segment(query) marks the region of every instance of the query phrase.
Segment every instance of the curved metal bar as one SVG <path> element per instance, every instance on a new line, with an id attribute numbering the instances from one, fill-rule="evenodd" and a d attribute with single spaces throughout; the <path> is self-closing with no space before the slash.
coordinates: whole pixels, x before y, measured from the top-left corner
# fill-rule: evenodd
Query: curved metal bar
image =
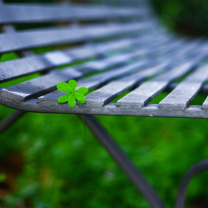
<path id="1" fill-rule="evenodd" d="M 1 134 L 8 128 L 13 124 L 21 117 L 27 112 L 23 111 L 17 111 L 19 110 L 16 111 L 4 119 L 0 124 L 0 134 Z"/>
<path id="2" fill-rule="evenodd" d="M 114 160 L 123 171 L 128 177 L 134 185 L 140 192 L 153 208 L 164 208 L 163 202 L 162 201 L 159 197 L 155 190 L 153 188 L 144 177 L 141 173 L 134 165 L 113 139 L 110 136 L 104 128 L 95 118 L 95 117 L 88 115 L 84 115 L 84 120 L 86 124 L 86 125 L 95 136 L 96 138 L 108 152 Z M 80 114 L 78 117 L 81 118 Z"/>
<path id="3" fill-rule="evenodd" d="M 185 204 L 186 194 L 189 182 L 195 175 L 201 172 L 208 170 L 208 159 L 206 159 L 192 166 L 187 172 L 182 180 L 180 185 L 179 188 L 177 197 L 175 205 L 175 208 L 183 208 Z"/>

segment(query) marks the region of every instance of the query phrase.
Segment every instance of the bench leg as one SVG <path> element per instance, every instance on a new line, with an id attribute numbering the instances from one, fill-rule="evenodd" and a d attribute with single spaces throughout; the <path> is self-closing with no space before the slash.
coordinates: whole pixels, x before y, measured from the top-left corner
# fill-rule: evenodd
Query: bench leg
<path id="1" fill-rule="evenodd" d="M 131 161 L 120 148 L 117 144 L 110 136 L 106 131 L 102 125 L 92 116 L 88 115 L 84 115 L 84 119 L 87 126 L 101 144 L 108 152 L 118 165 L 128 177 L 134 185 L 140 192 L 153 208 L 163 208 L 164 206 L 162 201 L 159 197 L 156 192 L 153 188 L 139 171 L 133 164 Z M 80 114 L 78 116 L 81 118 Z"/>
<path id="2" fill-rule="evenodd" d="M 208 170 L 208 159 L 206 159 L 192 166 L 187 172 L 182 180 L 180 185 L 179 188 L 176 201 L 175 208 L 181 208 L 185 207 L 186 192 L 187 192 L 188 185 L 191 179 L 197 174 L 204 171 Z"/>
<path id="3" fill-rule="evenodd" d="M 0 124 L 0 134 L 1 134 L 15 122 L 27 112 L 24 111 L 16 111 L 10 115 L 3 120 Z"/>

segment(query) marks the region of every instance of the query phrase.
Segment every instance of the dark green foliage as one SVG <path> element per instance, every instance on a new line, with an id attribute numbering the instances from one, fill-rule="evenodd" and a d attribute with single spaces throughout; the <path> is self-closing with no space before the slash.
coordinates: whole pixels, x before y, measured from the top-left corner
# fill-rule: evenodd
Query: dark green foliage
<path id="1" fill-rule="evenodd" d="M 208 36 L 208 27 L 206 26 L 208 23 L 208 1 L 206 0 L 153 0 L 154 5 L 156 9 L 157 13 L 161 18 L 164 23 L 175 31 L 186 35 L 193 36 Z"/>

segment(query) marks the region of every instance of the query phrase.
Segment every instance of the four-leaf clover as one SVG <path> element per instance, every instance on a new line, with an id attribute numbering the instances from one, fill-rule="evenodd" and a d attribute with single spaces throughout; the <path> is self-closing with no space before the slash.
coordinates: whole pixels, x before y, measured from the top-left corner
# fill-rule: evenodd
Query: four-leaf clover
<path id="1" fill-rule="evenodd" d="M 77 86 L 77 82 L 75 80 L 71 80 L 67 83 L 69 84 L 62 82 L 58 84 L 57 85 L 57 89 L 63 92 L 67 92 L 69 94 L 66 94 L 60 97 L 58 100 L 59 103 L 63 103 L 68 102 L 70 108 L 74 108 L 76 104 L 76 100 L 82 104 L 84 104 L 86 101 L 86 99 L 84 95 L 85 94 L 88 92 L 88 88 L 84 87 L 82 87 L 75 91 L 75 90 Z"/>

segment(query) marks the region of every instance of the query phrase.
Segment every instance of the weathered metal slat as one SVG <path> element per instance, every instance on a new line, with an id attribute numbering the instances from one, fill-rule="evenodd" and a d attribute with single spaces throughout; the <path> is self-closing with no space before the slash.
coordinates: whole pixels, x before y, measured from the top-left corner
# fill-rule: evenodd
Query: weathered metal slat
<path id="1" fill-rule="evenodd" d="M 92 107 L 100 107 L 109 102 L 127 90 L 133 86 L 139 81 L 140 81 L 145 78 L 152 75 L 152 76 L 160 70 L 164 69 L 164 67 L 171 63 L 170 56 L 169 59 L 166 56 L 166 63 L 161 64 L 155 67 L 148 69 L 145 70 L 121 79 L 110 83 L 107 85 L 101 88 L 90 94 L 86 97 L 87 102 L 86 102 L 85 106 Z M 189 51 L 191 47 L 195 46 L 197 44 L 196 43 L 190 46 L 188 46 L 186 51 Z M 180 49 L 178 53 L 176 50 L 176 54 L 178 57 L 181 53 Z M 182 53 L 186 52 L 183 48 Z M 176 56 L 172 56 L 173 59 Z M 167 72 L 166 75 L 168 75 Z"/>
<path id="2" fill-rule="evenodd" d="M 190 56 L 194 53 L 198 56 L 198 54 L 202 54 L 203 54 L 204 51 L 202 41 L 200 40 L 196 40 L 191 42 L 186 40 L 181 40 L 175 43 L 175 47 L 177 49 L 177 53 L 175 58 L 183 60 L 184 58 L 188 58 Z M 174 49 L 174 48 L 171 48 L 171 50 Z M 197 51 L 199 53 L 197 54 Z M 164 56 L 165 58 L 167 57 L 165 56 Z"/>
<path id="3" fill-rule="evenodd" d="M 90 38 L 95 39 L 99 39 L 110 36 L 117 35 L 128 34 L 128 36 L 131 32 L 133 37 L 133 33 L 134 35 L 138 35 L 138 31 L 142 32 L 141 33 L 145 31 L 150 31 L 154 32 L 155 28 L 156 29 L 155 25 L 150 22 L 148 23 L 140 23 L 136 22 L 132 23 L 121 23 L 103 24 L 98 24 L 94 25 L 92 24 L 89 26 L 85 26 L 79 27 L 79 30 L 84 30 L 89 37 Z"/>
<path id="4" fill-rule="evenodd" d="M 72 48 L 62 51 L 54 51 L 43 54 L 39 56 L 35 56 L 35 55 L 19 59 L 0 63 L 0 82 L 9 80 L 10 79 L 36 72 L 49 68 L 71 63 L 72 61 L 76 61 L 95 56 L 97 56 L 101 53 L 102 53 L 110 51 L 114 49 L 122 49 L 122 48 L 127 46 L 131 46 L 131 44 L 136 44 L 138 39 L 125 39 L 123 40 L 106 42 L 107 46 L 107 47 L 103 48 L 102 52 L 99 49 L 97 52 L 96 48 L 103 47 L 104 43 L 92 45 L 82 46 L 74 48 Z M 122 44 L 117 44 L 120 43 Z"/>
<path id="5" fill-rule="evenodd" d="M 119 64 L 124 63 L 130 61 L 130 59 L 140 55 L 140 51 L 137 51 L 130 54 L 123 54 L 116 56 L 112 58 L 111 57 L 102 61 L 97 62 L 95 61 L 96 65 L 92 66 L 93 61 L 90 66 L 90 68 L 88 63 L 87 66 L 87 67 L 84 65 L 81 67 L 79 67 L 79 70 L 85 73 L 88 73 L 93 70 L 102 70 L 108 67 Z M 23 96 L 22 95 L 21 100 L 27 99 L 35 95 L 42 93 L 46 91 L 48 92 L 50 90 L 55 87 L 55 85 L 49 86 L 46 81 L 45 89 L 43 89 L 44 84 L 43 86 L 42 83 L 40 87 L 39 86 L 39 79 L 41 80 L 44 79 L 44 78 L 37 78 L 33 80 L 32 80 L 12 86 L 4 90 L 5 94 L 6 92 L 11 93 L 15 93 L 15 90 L 17 90 L 17 94 L 21 94 L 21 90 L 23 90 L 24 93 L 24 88 L 26 88 L 26 91 L 29 85 L 33 86 L 33 91 L 31 87 L 30 89 L 31 90 L 31 96 L 27 90 L 28 94 L 25 97 Z M 51 75 L 49 74 L 50 75 L 46 75 L 45 78 L 46 79 L 51 79 Z M 71 78 L 66 77 L 66 81 Z M 52 61 L 57 59 L 53 59 L 52 57 Z M 86 71 L 86 68 L 90 69 Z M 114 73 L 113 71 L 109 73 Z M 49 83 L 51 84 L 50 80 Z M 57 81 L 56 85 L 58 83 Z M 14 88 L 17 87 L 17 89 Z M 102 64 L 103 62 L 103 66 Z"/>
<path id="6" fill-rule="evenodd" d="M 174 39 L 171 37 L 166 37 L 162 34 L 159 32 L 154 31 L 153 33 L 149 34 L 143 34 L 138 37 L 124 38 L 123 38 L 116 40 L 109 41 L 98 43 L 93 43 L 78 47 L 74 47 L 67 49 L 63 51 L 68 54 L 76 60 L 78 60 L 90 58 L 94 56 L 100 56 L 107 55 L 106 53 L 113 51 L 118 51 L 118 50 L 123 53 L 123 49 L 127 48 L 131 49 L 137 47 L 147 48 L 147 46 L 150 47 L 154 45 L 165 44 L 169 41 Z M 157 43 L 154 43 L 154 39 L 155 41 L 157 38 Z"/>
<path id="7" fill-rule="evenodd" d="M 35 56 L 35 55 L 20 59 L 0 63 L 0 82 L 4 82 L 9 80 L 15 78 L 26 75 L 31 73 L 38 72 L 44 70 L 61 65 L 68 64 L 72 62 L 95 56 L 103 55 L 106 52 L 116 49 L 120 49 L 120 53 L 123 47 L 139 44 L 141 40 L 135 38 L 130 39 L 122 39 L 124 40 L 106 42 L 106 47 L 104 43 L 102 43 L 78 47 L 62 51 L 54 51 L 43 54 L 39 56 Z M 129 55 L 124 55 L 122 56 L 109 58 L 109 61 L 103 60 L 96 61 L 90 62 L 88 67 L 83 66 L 83 68 L 90 68 L 90 65 L 90 64 L 95 66 L 91 68 L 96 69 L 95 65 L 99 65 L 99 69 L 102 62 L 103 68 L 121 62 L 127 61 Z M 99 49 L 97 52 L 97 47 Z M 141 54 L 143 53 L 141 49 Z M 133 56 L 136 54 L 132 54 Z"/>
<path id="8" fill-rule="evenodd" d="M 147 11 L 143 9 L 126 9 L 118 8 L 116 9 L 112 7 L 102 7 L 76 6 L 70 5 L 64 4 L 66 5 L 41 4 L 37 5 L 33 4 L 34 5 L 28 4 L 6 4 L 0 6 L 0 24 L 10 23 L 45 22 L 71 21 L 80 20 L 98 20 L 105 19 L 107 20 L 111 18 L 128 17 L 138 17 L 146 13 Z"/>
<path id="9" fill-rule="evenodd" d="M 159 46 L 163 44 L 168 44 L 168 41 L 172 40 L 171 38 L 167 38 L 163 35 L 160 34 L 156 32 L 155 33 L 149 34 L 144 34 L 141 36 L 137 38 L 130 38 L 125 40 L 121 40 L 115 41 L 107 42 L 97 45 L 95 44 L 91 46 L 94 50 L 100 54 L 105 53 L 109 48 L 112 50 L 116 50 L 122 47 L 136 47 L 149 48 L 149 51 L 153 47 Z M 155 37 L 156 36 L 158 37 Z"/>
<path id="10" fill-rule="evenodd" d="M 22 76 L 41 71 L 54 67 L 71 63 L 71 62 L 81 60 L 77 58 L 82 58 L 81 56 L 75 57 L 70 56 L 70 51 L 69 49 L 67 54 L 62 51 L 55 51 L 46 53 L 39 56 L 35 56 L 35 55 L 27 57 L 20 59 L 4 62 L 0 63 L 0 83 L 3 82 Z M 146 52 L 142 50 L 140 51 L 141 50 L 129 53 L 127 53 L 119 54 L 119 55 L 100 60 L 95 60 L 87 63 L 78 67 L 80 71 L 84 71 L 82 72 L 88 71 L 90 72 L 98 70 L 102 70 L 111 66 L 113 66 L 127 62 L 133 58 L 144 54 Z M 85 46 L 83 47 L 79 47 L 80 51 L 84 48 L 84 52 L 87 52 Z M 98 55 L 96 51 L 95 50 L 94 55 Z M 93 55 L 92 53 L 89 53 L 89 55 Z"/>
<path id="11" fill-rule="evenodd" d="M 69 49 L 66 53 L 62 51 L 54 51 L 50 52 L 37 56 L 35 56 L 35 55 L 15 60 L 0 63 L 0 82 L 4 82 L 13 78 L 17 78 L 17 77 L 26 75 L 32 73 L 37 72 L 54 67 L 71 63 L 71 62 L 81 60 L 82 58 L 86 58 L 86 56 L 89 58 L 93 56 L 100 55 L 95 52 L 92 47 L 88 47 L 84 46 L 85 47 L 77 47 L 76 49 L 72 49 L 72 53 Z M 74 55 L 78 52 L 83 53 L 87 53 L 87 55 L 77 55 L 79 56 Z"/>
<path id="12" fill-rule="evenodd" d="M 116 9 L 113 7 L 104 7 L 100 8 L 96 7 L 96 8 L 91 7 L 87 7 L 83 6 L 82 8 L 78 6 L 71 6 L 74 7 L 74 19 L 79 20 L 85 20 L 83 21 L 90 20 L 97 20 L 102 19 L 106 20 L 120 18 L 137 18 L 145 15 L 149 13 L 150 12 L 146 9 L 138 8 L 125 8 L 121 7 Z"/>
<path id="13" fill-rule="evenodd" d="M 58 66 L 71 63 L 75 59 L 67 54 L 61 51 L 54 51 L 38 56 L 34 55 L 19 59 L 0 63 L 0 83 L 5 82 L 12 79 L 27 75 L 33 73 L 38 72 Z"/>
<path id="14" fill-rule="evenodd" d="M 150 77 L 159 72 L 163 70 L 164 70 L 168 63 L 166 64 L 162 64 L 146 68 L 141 71 L 125 77 L 115 81 L 113 81 L 97 90 L 86 96 L 86 102 L 84 105 L 87 107 L 101 107 L 120 95 L 133 87 L 141 81 L 146 78 Z"/>
<path id="15" fill-rule="evenodd" d="M 140 44 L 140 40 L 136 39 L 132 39 L 128 38 L 125 39 L 117 40 L 105 42 L 106 43 L 92 44 L 88 44 L 84 46 L 80 47 L 70 48 L 63 51 L 65 52 L 76 59 L 80 60 L 81 59 L 86 59 L 95 56 L 100 56 L 104 55 L 108 52 L 112 51 L 116 51 L 122 49 L 121 52 L 127 48 L 132 48 L 134 44 L 135 45 Z"/>
<path id="16" fill-rule="evenodd" d="M 73 59 L 68 55 L 60 51 L 54 51 L 56 52 L 49 53 L 39 56 L 35 56 L 35 55 L 15 60 L 0 63 L 0 83 L 10 80 L 15 78 L 33 73 L 38 72 L 57 66 L 70 63 Z"/>
<path id="17" fill-rule="evenodd" d="M 159 103 L 159 107 L 164 110 L 172 110 L 170 111 L 179 110 L 184 110 L 189 104 L 193 99 L 200 89 L 205 81 L 208 79 L 208 64 L 198 68 L 197 70 L 192 73 L 184 80 L 167 96 Z"/>
<path id="18" fill-rule="evenodd" d="M 65 53 L 72 57 L 76 60 L 81 60 L 97 56 L 101 56 L 106 55 L 106 53 L 113 51 L 118 51 L 118 50 L 122 52 L 126 49 L 124 48 L 132 48 L 134 44 L 135 45 L 141 44 L 140 43 L 140 41 L 136 39 L 123 39 L 125 40 L 112 41 L 104 43 L 96 44 L 90 44 L 79 47 L 75 47 L 64 50 Z"/>
<path id="19" fill-rule="evenodd" d="M 118 52 L 122 52 L 123 48 L 127 47 L 134 46 L 133 48 L 137 47 L 138 44 L 140 44 L 143 38 L 139 38 L 123 39 L 116 41 L 110 41 L 105 43 L 101 43 L 81 46 L 73 48 L 68 49 L 63 51 L 54 51 L 50 52 L 37 56 L 33 55 L 28 57 L 10 61 L 0 63 L 0 82 L 4 82 L 9 80 L 15 78 L 26 75 L 32 73 L 42 71 L 54 67 L 71 63 L 71 62 L 80 60 L 101 55 L 102 53 L 102 56 L 109 51 L 114 50 L 121 50 Z M 90 62 L 88 68 L 92 65 L 91 67 L 96 69 L 95 65 L 99 66 L 103 65 L 104 68 L 108 66 L 109 64 L 112 65 L 110 62 L 111 59 L 115 64 L 115 61 L 119 63 L 123 57 L 125 62 L 127 57 L 122 56 L 118 59 L 116 61 L 114 57 L 110 58 L 110 60 L 105 63 L 105 58 L 102 62 L 102 60 Z M 152 38 L 153 43 L 151 46 L 150 42 L 147 46 L 141 46 L 141 55 L 143 52 L 142 48 L 144 48 L 144 54 L 151 50 L 153 53 L 153 47 L 155 44 Z M 168 43 L 166 39 L 161 38 L 161 40 L 157 42 L 157 45 L 160 44 Z M 148 36 L 147 40 L 151 37 L 152 36 Z"/>
<path id="20" fill-rule="evenodd" d="M 93 76 L 86 79 L 81 79 L 83 80 L 78 81 L 78 87 L 84 86 L 85 87 L 89 88 L 90 90 L 94 89 L 107 81 L 108 81 L 120 75 L 121 71 L 123 74 L 122 69 L 120 70 L 115 69 L 105 73 L 98 75 Z M 48 104 L 53 101 L 54 102 L 57 103 L 57 101 L 58 97 L 65 94 L 57 91 L 51 93 L 50 93 L 38 99 L 38 102 L 42 100 L 44 100 L 45 103 L 48 98 Z M 140 61 L 142 62 L 136 63 L 136 65 L 134 65 L 138 67 L 141 66 L 146 67 L 144 66 L 148 63 L 149 65 L 154 64 L 155 64 L 154 62 L 157 61 L 157 58 L 156 59 L 152 59 L 148 57 L 143 60 L 146 62 Z M 163 64 L 164 66 L 170 64 L 171 62 L 170 57 L 167 62 Z M 125 72 L 127 68 L 128 69 L 130 74 L 131 70 L 127 67 L 123 67 Z M 152 69 L 152 72 L 158 69 L 154 68 L 156 69 Z M 148 71 L 147 70 L 146 75 L 149 74 L 150 77 L 150 75 Z M 177 50 L 175 51 L 172 52 L 177 54 Z M 107 61 L 104 61 L 104 64 L 106 67 L 105 62 Z M 158 65 L 162 67 L 161 64 L 158 64 Z M 156 62 L 157 65 L 158 62 Z M 137 75 L 140 76 L 140 75 L 141 74 Z M 101 65 L 97 66 L 98 67 Z M 143 64 L 141 65 L 139 64 Z M 158 57 L 159 59 L 159 56 Z M 129 61 L 129 58 L 128 59 Z M 131 68 L 131 65 L 130 66 Z"/>
<path id="21" fill-rule="evenodd" d="M 137 50 L 139 51 L 134 51 L 130 53 L 122 54 L 117 55 L 113 57 L 110 57 L 106 59 L 94 61 L 89 62 L 79 67 L 78 66 L 78 70 L 83 72 L 89 69 L 90 70 L 94 69 L 92 70 L 100 71 L 104 69 L 106 69 L 113 66 L 119 65 L 133 61 L 132 59 L 141 57 L 142 56 L 143 56 L 148 53 L 144 50 Z"/>
<path id="22" fill-rule="evenodd" d="M 54 28 L 38 30 L 23 31 L 9 34 L 0 34 L 0 53 L 17 50 L 42 46 L 62 44 L 69 43 L 74 42 L 72 43 L 83 41 L 87 41 L 91 39 L 96 39 L 104 37 L 113 36 L 124 34 L 131 32 L 139 31 L 143 29 L 146 29 L 150 27 L 150 25 L 140 24 L 136 23 L 134 24 L 117 24 L 113 25 L 113 24 L 94 26 L 85 26 L 81 28 L 76 27 Z"/>
<path id="23" fill-rule="evenodd" d="M 177 66 L 173 67 L 173 69 L 158 76 L 144 83 L 134 90 L 119 100 L 117 102 L 117 106 L 122 107 L 138 109 L 144 106 L 151 100 L 166 88 L 172 81 L 185 74 L 189 71 L 198 63 L 198 59 L 194 59 L 196 60 L 187 61 L 184 63 L 180 64 Z"/>
<path id="24" fill-rule="evenodd" d="M 29 98 L 37 96 L 41 93 L 45 93 L 49 92 L 55 88 L 56 84 L 60 82 L 64 82 L 70 79 L 76 79 L 82 76 L 82 73 L 81 73 L 77 71 L 73 68 L 67 68 L 61 71 L 53 71 L 50 73 L 46 75 L 15 85 L 11 86 L 7 88 L 4 88 L 0 90 L 0 98 L 9 100 L 15 99 L 17 103 Z"/>
<path id="25" fill-rule="evenodd" d="M 84 46 L 73 48 L 66 50 L 67 56 L 61 51 L 56 51 L 50 52 L 40 56 L 32 56 L 17 60 L 16 60 L 0 63 L 0 80 L 2 81 L 6 81 L 12 78 L 43 70 L 48 68 L 70 63 L 72 61 L 76 60 L 80 60 L 84 58 L 89 58 L 93 56 L 99 55 L 99 53 L 103 53 L 114 49 L 122 49 L 122 47 L 134 45 L 138 43 L 139 44 L 141 40 L 142 42 L 142 36 L 140 39 L 136 38 L 119 40 L 120 41 L 112 41 L 104 43 L 97 44 Z"/>
<path id="26" fill-rule="evenodd" d="M 19 97 L 19 100 L 24 101 L 22 100 L 28 99 L 32 97 L 42 93 L 48 92 L 56 87 L 56 84 L 60 82 L 65 82 L 69 80 L 70 79 L 74 79 L 79 77 L 84 74 L 87 74 L 96 70 L 97 70 L 95 65 L 94 68 L 91 68 L 86 71 L 82 70 L 82 74 L 79 70 L 81 71 L 81 67 L 77 67 L 75 71 L 74 68 L 69 68 L 59 71 L 53 71 L 46 75 L 38 78 L 34 79 L 15 85 L 9 87 L 1 90 L 0 94 L 1 94 L 0 98 L 3 99 L 3 95 L 1 93 L 16 94 L 17 97 Z M 130 58 L 133 58 L 140 55 L 134 53 L 130 54 L 126 55 L 126 59 L 125 60 L 123 59 L 124 55 L 119 55 L 115 57 L 114 56 L 115 61 L 114 62 L 112 58 L 109 58 L 105 59 L 104 63 L 108 63 L 108 67 L 118 64 L 120 60 L 120 64 L 126 62 L 128 57 L 128 61 L 130 61 Z M 108 76 L 112 76 L 112 77 L 116 75 L 118 76 L 123 73 L 118 70 L 113 70 L 111 71 L 110 71 Z M 72 71 L 72 74 L 79 74 L 79 76 L 72 77 L 71 73 Z M 103 64 L 104 68 L 102 70 L 106 69 L 106 64 Z M 86 69 L 84 65 L 83 64 L 82 68 Z M 99 66 L 98 70 L 101 70 L 101 67 Z M 101 73 L 100 77 L 104 76 Z M 57 76 L 57 80 L 56 78 L 55 76 Z"/>
<path id="27" fill-rule="evenodd" d="M 101 74 L 92 76 L 88 78 L 84 79 L 78 80 L 78 84 L 77 89 L 81 87 L 86 87 L 90 90 L 92 90 L 103 84 L 108 81 L 120 76 L 123 76 L 137 70 L 141 70 L 141 67 L 145 67 L 149 62 L 148 62 L 145 60 L 144 60 L 137 63 L 122 67 L 117 68 L 113 70 L 105 72 Z M 57 100 L 60 96 L 66 94 L 61 92 L 56 90 L 57 91 L 52 92 L 38 98 L 37 102 L 47 102 L 47 103 L 51 102 L 51 104 L 57 104 Z"/>

